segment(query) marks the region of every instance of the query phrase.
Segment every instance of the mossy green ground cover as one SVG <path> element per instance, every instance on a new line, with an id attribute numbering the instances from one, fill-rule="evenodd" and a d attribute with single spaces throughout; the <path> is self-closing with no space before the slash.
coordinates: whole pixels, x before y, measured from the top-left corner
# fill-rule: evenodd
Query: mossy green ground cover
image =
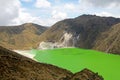
<path id="1" fill-rule="evenodd" d="M 62 49 L 58 49 L 44 50 L 32 50 L 31 53 L 35 53 L 37 55 L 34 57 L 37 61 L 41 62 L 55 65 L 60 67 L 71 71 L 74 72 L 74 73 L 79 71 L 85 68 L 87 68 L 95 72 L 99 72 L 98 73 L 103 76 L 104 80 L 120 80 L 120 56 L 111 54 L 107 54 L 105 53 L 92 50 L 88 50 L 75 48 L 60 48 Z"/>

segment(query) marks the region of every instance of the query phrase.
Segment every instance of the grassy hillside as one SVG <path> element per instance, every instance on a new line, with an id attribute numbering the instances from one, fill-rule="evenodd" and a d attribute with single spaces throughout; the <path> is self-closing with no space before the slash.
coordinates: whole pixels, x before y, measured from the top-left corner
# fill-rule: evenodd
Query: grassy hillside
<path id="1" fill-rule="evenodd" d="M 76 72 L 77 72 L 85 68 L 87 68 L 93 70 L 95 72 L 97 72 L 104 77 L 105 80 L 120 80 L 120 63 L 119 65 L 120 60 L 120 56 L 104 53 L 92 50 L 88 50 L 75 48 L 64 48 L 60 49 L 46 50 L 32 50 L 31 54 L 32 53 L 35 53 L 36 54 L 35 59 L 40 62 L 52 64 L 69 70 L 75 73 Z"/>
<path id="2" fill-rule="evenodd" d="M 6 48 L 11 49 L 30 49 L 38 46 L 39 38 L 40 34 L 44 32 L 47 28 L 46 27 L 31 23 L 27 23 L 22 25 L 16 26 L 0 26 L 0 45 Z"/>

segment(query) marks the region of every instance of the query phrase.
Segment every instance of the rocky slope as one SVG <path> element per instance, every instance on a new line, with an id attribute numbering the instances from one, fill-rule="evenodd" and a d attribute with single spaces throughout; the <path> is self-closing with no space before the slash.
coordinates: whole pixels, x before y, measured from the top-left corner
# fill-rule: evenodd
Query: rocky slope
<path id="1" fill-rule="evenodd" d="M 74 74 L 70 80 L 103 80 L 103 78 L 98 76 L 98 73 L 95 73 L 87 69 L 85 69 L 80 72 Z"/>
<path id="2" fill-rule="evenodd" d="M 87 69 L 84 70 L 78 73 L 74 74 L 69 71 L 63 69 L 47 64 L 39 63 L 32 60 L 28 58 L 22 56 L 16 53 L 6 49 L 2 47 L 0 47 L 0 80 L 103 80 L 103 78 L 97 74 Z"/>
<path id="3" fill-rule="evenodd" d="M 111 53 L 120 54 L 120 23 L 118 24 L 117 24 L 113 26 L 107 31 L 101 34 L 101 35 L 96 41 L 96 45 L 95 43 L 94 49 L 106 52 Z"/>
<path id="4" fill-rule="evenodd" d="M 68 77 L 68 79 L 71 77 L 72 73 L 66 70 L 62 69 L 59 68 L 51 65 L 39 63 L 27 58 L 17 54 L 17 53 L 10 51 L 4 48 L 0 47 L 0 80 L 61 80 L 59 79 L 63 80 L 62 78 L 66 77 L 64 78 Z"/>
<path id="5" fill-rule="evenodd" d="M 101 17 L 93 15 L 83 15 L 76 18 L 72 19 L 66 19 L 62 21 L 58 22 L 51 27 L 51 28 L 47 30 L 41 35 L 40 36 L 40 42 L 44 41 L 45 42 L 51 42 L 56 44 L 58 48 L 59 47 L 68 47 L 73 46 L 83 48 L 92 49 L 94 46 L 97 39 L 98 38 L 99 38 L 101 33 L 106 31 L 110 29 L 112 25 L 114 25 L 120 22 L 120 19 L 119 18 L 107 17 Z"/>
<path id="6" fill-rule="evenodd" d="M 22 25 L 16 26 L 0 26 L 0 45 L 7 48 L 12 49 L 30 49 L 37 46 L 36 44 L 39 40 L 39 38 L 40 34 L 44 32 L 47 28 L 36 24 L 31 23 L 27 23 Z"/>

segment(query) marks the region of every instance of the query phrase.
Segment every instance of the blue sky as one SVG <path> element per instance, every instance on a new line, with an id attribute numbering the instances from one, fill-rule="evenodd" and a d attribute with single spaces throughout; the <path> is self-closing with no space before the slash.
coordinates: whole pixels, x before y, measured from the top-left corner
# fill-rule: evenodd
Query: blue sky
<path id="1" fill-rule="evenodd" d="M 58 21 L 68 18 L 74 18 L 83 14 L 90 14 L 95 15 L 93 14 L 100 16 L 107 16 L 120 17 L 120 0 L 0 0 L 0 10 L 2 11 L 0 17 L 0 25 L 19 25 L 25 23 L 30 23 L 30 22 L 39 24 L 45 26 L 50 26 L 54 24 Z"/>

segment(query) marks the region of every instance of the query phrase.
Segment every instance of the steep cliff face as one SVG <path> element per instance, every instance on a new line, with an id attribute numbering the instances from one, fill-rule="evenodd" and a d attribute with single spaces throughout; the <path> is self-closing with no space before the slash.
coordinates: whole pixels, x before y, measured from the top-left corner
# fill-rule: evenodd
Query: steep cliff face
<path id="1" fill-rule="evenodd" d="M 41 35 L 40 36 L 40 42 L 44 41 L 61 43 L 61 44 L 65 44 L 62 46 L 73 46 L 82 48 L 86 48 L 90 49 L 94 47 L 96 40 L 100 35 L 101 33 L 110 29 L 112 25 L 116 24 L 120 22 L 120 19 L 119 18 L 107 17 L 101 17 L 93 15 L 83 15 L 81 16 L 80 16 L 76 18 L 72 19 L 68 19 L 58 22 L 49 29 L 46 31 Z"/>
<path id="2" fill-rule="evenodd" d="M 38 43 L 40 34 L 44 32 L 47 28 L 36 24 L 31 23 L 27 23 L 22 25 L 16 26 L 0 26 L 0 45 L 7 48 L 12 49 L 30 49 L 37 46 L 37 41 Z"/>
<path id="3" fill-rule="evenodd" d="M 47 64 L 39 63 L 32 60 L 26 57 L 24 57 L 16 53 L 4 48 L 0 46 L 0 80 L 87 80 L 85 79 L 94 80 L 103 80 L 103 78 L 97 74 L 96 74 L 93 72 L 87 69 L 86 71 L 86 69 L 78 73 L 74 74 L 69 71 L 68 71 L 64 69 L 58 68 L 58 67 Z"/>
<path id="4" fill-rule="evenodd" d="M 120 54 L 120 23 L 118 24 L 117 24 L 113 26 L 107 31 L 101 34 L 101 35 L 96 41 L 96 43 L 93 49 L 94 49 L 106 52 L 111 53 Z"/>

